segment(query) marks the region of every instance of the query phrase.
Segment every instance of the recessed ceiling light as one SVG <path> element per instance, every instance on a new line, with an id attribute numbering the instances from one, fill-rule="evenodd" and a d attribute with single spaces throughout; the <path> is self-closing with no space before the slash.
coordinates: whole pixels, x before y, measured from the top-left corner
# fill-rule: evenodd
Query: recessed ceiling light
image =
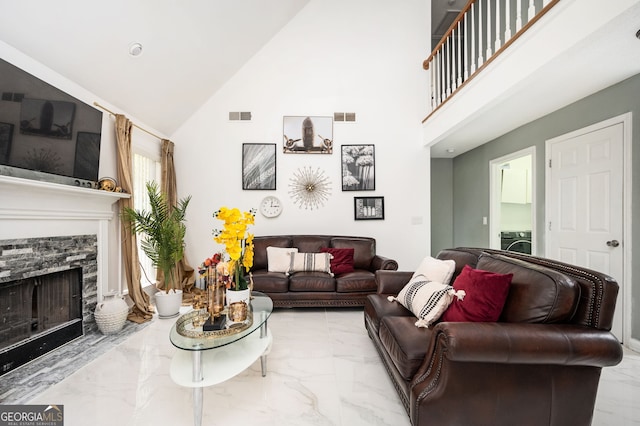
<path id="1" fill-rule="evenodd" d="M 142 45 L 143 44 L 135 42 L 137 43 L 132 43 L 129 47 L 129 54 L 134 57 L 137 56 L 141 55 L 142 51 Z"/>
<path id="2" fill-rule="evenodd" d="M 450 154 L 451 154 L 455 152 L 455 149 L 451 148 L 450 148 L 445 151 Z"/>

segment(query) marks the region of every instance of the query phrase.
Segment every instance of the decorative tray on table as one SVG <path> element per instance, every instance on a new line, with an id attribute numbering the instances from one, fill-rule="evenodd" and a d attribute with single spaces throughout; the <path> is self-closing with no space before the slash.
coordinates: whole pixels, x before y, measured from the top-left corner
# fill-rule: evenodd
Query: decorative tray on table
<path id="1" fill-rule="evenodd" d="M 232 322 L 227 317 L 227 308 L 221 314 L 224 318 L 222 328 L 218 330 L 204 331 L 202 323 L 198 325 L 202 318 L 201 311 L 195 310 L 187 313 L 178 318 L 176 322 L 176 331 L 183 336 L 193 338 L 214 338 L 232 335 L 245 330 L 251 326 L 253 322 L 253 314 L 250 308 L 248 311 L 246 320 L 239 322 Z"/>

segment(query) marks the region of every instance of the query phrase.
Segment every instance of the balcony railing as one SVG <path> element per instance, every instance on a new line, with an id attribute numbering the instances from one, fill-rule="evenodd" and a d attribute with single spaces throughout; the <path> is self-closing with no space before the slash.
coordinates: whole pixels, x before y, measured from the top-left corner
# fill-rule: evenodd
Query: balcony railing
<path id="1" fill-rule="evenodd" d="M 457 17 L 431 54 L 423 63 L 424 70 L 431 70 L 431 112 L 423 121 L 428 120 L 431 115 L 485 68 L 538 20 L 561 0 L 470 0 Z"/>

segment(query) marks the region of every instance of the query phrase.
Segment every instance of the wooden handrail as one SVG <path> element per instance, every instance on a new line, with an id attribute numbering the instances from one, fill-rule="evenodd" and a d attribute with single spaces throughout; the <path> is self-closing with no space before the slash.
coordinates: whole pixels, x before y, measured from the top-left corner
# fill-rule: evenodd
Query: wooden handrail
<path id="1" fill-rule="evenodd" d="M 541 10 L 528 20 L 526 24 L 519 29 L 494 52 L 488 57 L 483 62 L 478 68 L 472 70 L 464 79 L 461 83 L 455 84 L 451 93 L 447 93 L 445 98 L 440 102 L 436 102 L 436 106 L 432 110 L 422 121 L 422 124 L 427 120 L 456 93 L 491 63 L 497 57 L 510 47 L 514 42 L 540 19 L 553 7 L 561 0 L 550 0 Z M 423 69 L 428 70 L 435 57 L 443 46 L 452 35 L 459 23 L 462 24 L 465 14 L 472 6 L 481 0 L 469 0 L 462 11 L 458 15 L 445 34 L 433 50 L 430 55 L 423 63 Z M 450 75 L 444 77 L 450 82 L 455 80 L 455 69 Z M 431 97 L 434 97 L 434 88 L 431 86 Z M 483 46 L 478 46 L 479 50 Z M 439 94 L 435 93 L 436 97 Z"/>

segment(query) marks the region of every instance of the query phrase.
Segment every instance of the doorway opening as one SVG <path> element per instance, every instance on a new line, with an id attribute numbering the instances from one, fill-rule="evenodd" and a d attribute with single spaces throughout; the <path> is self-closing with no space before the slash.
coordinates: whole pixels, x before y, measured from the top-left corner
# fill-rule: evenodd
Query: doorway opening
<path id="1" fill-rule="evenodd" d="M 530 254 L 536 253 L 535 186 L 535 146 L 527 148 L 490 161 L 490 219 L 489 238 L 490 248 L 520 252 Z"/>

